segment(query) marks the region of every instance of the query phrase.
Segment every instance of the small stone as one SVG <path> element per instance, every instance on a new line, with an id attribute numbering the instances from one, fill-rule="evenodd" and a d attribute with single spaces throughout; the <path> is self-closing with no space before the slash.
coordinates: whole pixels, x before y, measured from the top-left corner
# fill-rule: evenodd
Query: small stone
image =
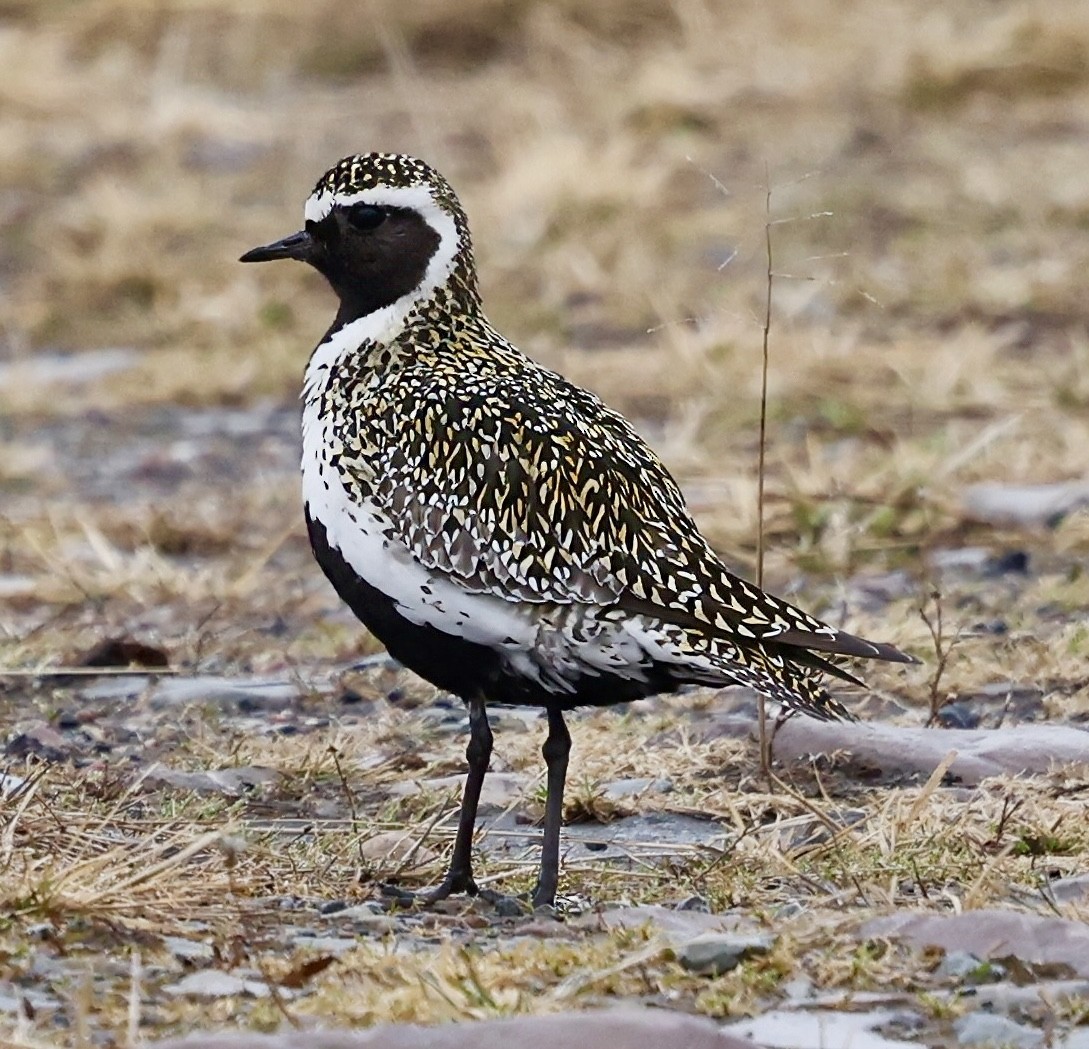
<path id="1" fill-rule="evenodd" d="M 797 901 L 788 901 L 775 907 L 773 913 L 777 919 L 788 919 L 793 918 L 801 914 L 805 911 L 805 906 L 801 903 Z"/>
<path id="2" fill-rule="evenodd" d="M 17 758 L 35 757 L 51 763 L 63 762 L 73 753 L 72 743 L 53 727 L 43 721 L 29 726 L 23 731 L 13 736 L 8 742 L 5 748 L 5 753 L 8 757 Z"/>
<path id="3" fill-rule="evenodd" d="M 1029 567 L 1029 556 L 1027 552 L 1022 550 L 1009 550 L 989 560 L 985 567 L 985 575 L 994 577 L 1006 574 L 1027 574 Z"/>
<path id="4" fill-rule="evenodd" d="M 1073 876 L 1056 879 L 1048 884 L 1048 890 L 1055 900 L 1062 902 L 1082 901 L 1089 898 L 1089 874 L 1080 874 Z"/>
<path id="5" fill-rule="evenodd" d="M 525 903 L 517 898 L 509 896 L 502 896 L 496 900 L 494 905 L 497 916 L 504 918 L 515 918 L 523 916 L 527 913 L 528 909 Z"/>
<path id="6" fill-rule="evenodd" d="M 675 909 L 679 911 L 687 911 L 711 914 L 711 907 L 709 902 L 704 897 L 697 895 L 691 895 L 681 900 L 675 905 Z"/>
<path id="7" fill-rule="evenodd" d="M 982 959 L 966 951 L 953 951 L 946 954 L 935 971 L 935 975 L 974 985 L 996 982 L 1006 976 L 1006 970 L 1000 964 Z"/>
<path id="8" fill-rule="evenodd" d="M 615 780 L 605 784 L 601 792 L 602 797 L 606 800 L 613 801 L 638 797 L 646 794 L 667 793 L 673 790 L 673 781 L 667 778 L 629 778 Z"/>
<path id="9" fill-rule="evenodd" d="M 257 766 L 190 772 L 170 768 L 160 763 L 154 763 L 146 772 L 142 783 L 147 788 L 166 786 L 174 789 L 199 793 L 221 794 L 228 796 L 239 796 L 259 793 L 260 789 L 275 786 L 282 778 L 282 774 L 276 770 Z"/>
<path id="10" fill-rule="evenodd" d="M 163 945 L 172 955 L 182 960 L 191 962 L 200 961 L 212 961 L 214 954 L 211 945 L 203 942 L 190 940 L 183 937 L 169 936 L 163 936 Z"/>
<path id="11" fill-rule="evenodd" d="M 150 709 L 157 710 L 193 705 L 248 711 L 265 711 L 285 709 L 300 699 L 300 688 L 295 683 L 273 678 L 236 678 L 208 675 L 189 678 L 176 677 L 161 679 L 152 691 L 149 701 Z"/>
<path id="12" fill-rule="evenodd" d="M 358 853 L 363 858 L 378 863 L 388 863 L 408 869 L 413 869 L 433 862 L 437 857 L 437 852 L 418 841 L 418 835 L 400 831 L 385 831 L 374 834 L 360 842 Z"/>
<path id="13" fill-rule="evenodd" d="M 359 941 L 353 937 L 341 937 L 308 933 L 300 933 L 291 938 L 292 945 L 297 948 L 303 948 L 329 955 L 338 956 L 358 946 Z"/>
<path id="14" fill-rule="evenodd" d="M 1001 1046 L 1016 1049 L 1032 1049 L 1043 1044 L 1043 1033 L 1027 1027 L 1001 1016 L 977 1011 L 962 1017 L 953 1023 L 953 1027 L 961 1046 Z"/>
<path id="15" fill-rule="evenodd" d="M 6 797 L 18 791 L 25 786 L 28 781 L 25 778 L 7 773 L 0 773 L 0 797 Z"/>
<path id="16" fill-rule="evenodd" d="M 979 727 L 981 719 L 978 713 L 966 704 L 961 702 L 953 702 L 942 707 L 938 713 L 938 720 L 942 727 L 960 729 L 974 729 Z"/>
<path id="17" fill-rule="evenodd" d="M 189 974 L 175 983 L 164 987 L 164 992 L 177 997 L 185 996 L 205 998 L 218 998 L 231 997 L 244 994 L 253 997 L 265 997 L 269 993 L 267 985 L 260 981 L 244 979 L 233 974 L 211 969 L 207 969 Z"/>
<path id="18" fill-rule="evenodd" d="M 743 961 L 750 957 L 766 954 L 773 946 L 774 938 L 763 935 L 733 935 L 705 934 L 683 944 L 677 951 L 677 957 L 682 967 L 693 972 L 714 976 L 719 976 L 734 969 Z"/>

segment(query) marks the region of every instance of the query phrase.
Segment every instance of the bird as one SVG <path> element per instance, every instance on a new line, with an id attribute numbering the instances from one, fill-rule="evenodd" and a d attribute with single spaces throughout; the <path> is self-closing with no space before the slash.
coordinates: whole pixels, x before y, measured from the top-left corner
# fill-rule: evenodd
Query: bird
<path id="1" fill-rule="evenodd" d="M 529 899 L 534 908 L 556 906 L 563 795 L 572 741 L 563 714 L 582 706 L 610 706 L 694 685 L 747 685 L 792 711 L 828 720 L 852 716 L 822 684 L 826 674 L 862 684 L 833 659 L 839 656 L 917 662 L 891 644 L 872 642 L 828 625 L 731 572 L 700 531 L 672 474 L 626 418 L 593 394 L 523 354 L 489 322 L 483 309 L 466 213 L 449 182 L 430 165 L 406 154 L 375 152 L 345 157 L 322 175 L 304 205 L 304 229 L 241 255 L 241 262 L 300 260 L 323 275 L 338 299 L 337 313 L 306 364 L 302 396 L 302 492 L 309 539 L 318 564 L 342 600 L 396 660 L 443 691 L 459 696 L 468 707 L 467 771 L 452 854 L 443 881 L 420 900 L 431 905 L 456 893 L 476 894 L 472 850 L 478 802 L 494 744 L 486 710 L 491 703 L 542 707 L 547 717 L 545 802 L 539 875 Z"/>

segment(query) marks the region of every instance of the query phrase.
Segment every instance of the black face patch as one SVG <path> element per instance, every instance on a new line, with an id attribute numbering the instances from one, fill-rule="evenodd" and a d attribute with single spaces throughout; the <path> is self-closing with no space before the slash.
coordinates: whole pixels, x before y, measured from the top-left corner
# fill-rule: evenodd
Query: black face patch
<path id="1" fill-rule="evenodd" d="M 341 300 L 335 324 L 340 326 L 391 304 L 419 286 L 439 245 L 440 236 L 414 209 L 390 207 L 377 208 L 368 205 L 366 212 L 355 206 L 337 206 L 320 222 L 307 222 L 307 230 L 315 246 L 308 261 L 325 276 Z"/>

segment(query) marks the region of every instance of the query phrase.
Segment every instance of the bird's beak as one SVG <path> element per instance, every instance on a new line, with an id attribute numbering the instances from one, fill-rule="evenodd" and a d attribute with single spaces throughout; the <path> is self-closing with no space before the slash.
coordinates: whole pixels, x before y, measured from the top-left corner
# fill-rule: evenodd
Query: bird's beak
<path id="1" fill-rule="evenodd" d="M 306 262 L 311 260 L 314 247 L 313 237 L 304 229 L 270 244 L 252 249 L 240 257 L 239 262 L 260 262 L 284 259 L 292 259 Z"/>

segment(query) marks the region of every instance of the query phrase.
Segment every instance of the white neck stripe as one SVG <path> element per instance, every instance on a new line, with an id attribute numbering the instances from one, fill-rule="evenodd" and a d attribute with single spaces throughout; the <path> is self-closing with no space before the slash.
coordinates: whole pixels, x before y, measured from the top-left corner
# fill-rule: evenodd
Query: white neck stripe
<path id="1" fill-rule="evenodd" d="M 461 245 L 454 217 L 436 202 L 429 187 L 421 185 L 409 187 L 378 187 L 351 194 L 333 194 L 322 191 L 314 194 L 306 201 L 305 216 L 307 221 L 320 222 L 336 207 L 362 203 L 413 209 L 438 234 L 439 242 L 419 285 L 391 304 L 345 325 L 318 349 L 338 347 L 335 357 L 367 340 L 384 343 L 395 334 L 415 305 L 425 300 L 450 277 Z"/>

